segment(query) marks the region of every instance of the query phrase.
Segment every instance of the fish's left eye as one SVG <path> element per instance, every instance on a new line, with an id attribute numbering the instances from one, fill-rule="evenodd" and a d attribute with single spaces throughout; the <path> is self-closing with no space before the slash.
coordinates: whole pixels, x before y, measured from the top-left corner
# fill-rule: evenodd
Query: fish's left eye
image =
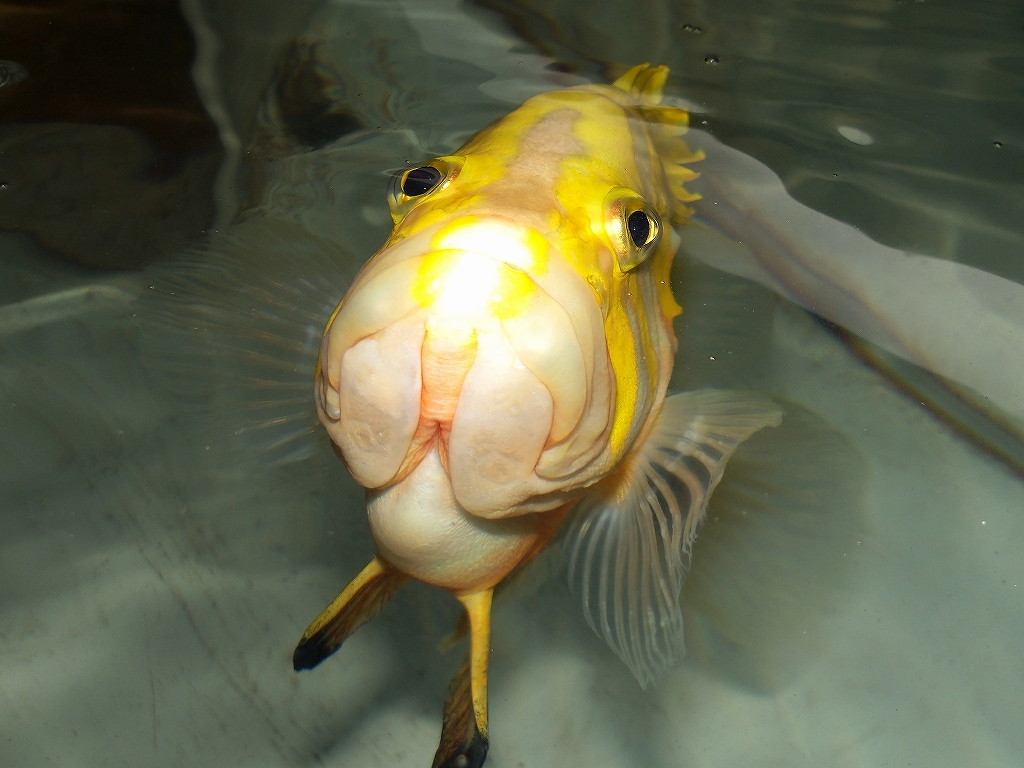
<path id="1" fill-rule="evenodd" d="M 650 240 L 653 228 L 652 223 L 648 215 L 642 210 L 635 210 L 627 217 L 627 225 L 631 240 L 637 248 L 641 248 L 647 244 Z"/>
<path id="2" fill-rule="evenodd" d="M 623 273 L 632 270 L 651 256 L 657 249 L 661 234 L 661 225 L 657 213 L 643 198 L 633 191 L 623 188 L 614 188 L 608 194 L 605 200 L 605 225 L 607 234 L 616 253 L 618 268 Z"/>

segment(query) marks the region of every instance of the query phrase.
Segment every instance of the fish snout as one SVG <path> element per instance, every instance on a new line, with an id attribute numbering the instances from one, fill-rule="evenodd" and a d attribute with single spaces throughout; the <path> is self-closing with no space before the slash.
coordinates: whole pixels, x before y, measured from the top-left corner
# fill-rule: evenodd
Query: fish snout
<path id="1" fill-rule="evenodd" d="M 461 237 L 433 237 L 430 244 L 446 246 L 395 260 L 387 248 L 370 263 L 370 276 L 356 281 L 324 334 L 316 386 L 319 415 L 356 480 L 369 489 L 382 489 L 404 480 L 435 445 L 458 504 L 472 514 L 494 518 L 526 504 L 522 511 L 538 511 L 565 503 L 561 491 L 580 480 L 599 453 L 607 434 L 614 388 L 598 307 L 588 284 L 566 265 L 538 264 L 523 257 L 526 250 L 507 240 L 518 235 L 491 226 L 487 233 L 463 231 Z"/>

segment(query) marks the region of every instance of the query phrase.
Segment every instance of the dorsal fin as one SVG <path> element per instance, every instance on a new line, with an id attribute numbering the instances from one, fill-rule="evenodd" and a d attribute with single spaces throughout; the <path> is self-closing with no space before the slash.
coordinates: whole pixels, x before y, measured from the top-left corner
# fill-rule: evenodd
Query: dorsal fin
<path id="1" fill-rule="evenodd" d="M 631 68 L 614 82 L 614 86 L 636 97 L 641 106 L 652 106 L 660 104 L 662 97 L 662 90 L 669 73 L 669 68 L 663 65 L 651 67 L 647 62 Z"/>
<path id="2" fill-rule="evenodd" d="M 700 195 L 691 192 L 685 188 L 684 183 L 698 177 L 699 173 L 685 166 L 704 159 L 703 151 L 693 151 L 681 137 L 688 130 L 689 116 L 686 110 L 669 106 L 653 105 L 637 107 L 637 111 L 646 120 L 650 127 L 650 133 L 662 162 L 671 193 L 675 201 L 673 216 L 673 224 L 683 223 L 678 219 L 688 217 L 693 211 L 683 204 L 699 199 Z"/>
<path id="3" fill-rule="evenodd" d="M 702 160 L 705 154 L 700 151 L 694 152 L 681 137 L 689 128 L 689 113 L 684 109 L 662 104 L 663 88 L 669 73 L 668 67 L 662 65 L 653 67 L 645 63 L 631 68 L 614 82 L 613 86 L 628 93 L 636 99 L 635 110 L 650 125 L 650 134 L 662 163 L 673 199 L 671 218 L 674 225 L 682 224 L 694 211 L 685 204 L 701 197 L 685 188 L 684 183 L 693 179 L 699 175 L 684 165 Z"/>

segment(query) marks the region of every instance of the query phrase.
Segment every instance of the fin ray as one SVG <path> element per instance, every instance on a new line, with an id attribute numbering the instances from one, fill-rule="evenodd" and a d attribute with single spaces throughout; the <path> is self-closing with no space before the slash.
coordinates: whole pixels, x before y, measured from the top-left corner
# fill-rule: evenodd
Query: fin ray
<path id="1" fill-rule="evenodd" d="M 735 455 L 708 508 L 708 523 L 702 529 L 683 591 L 688 650 L 699 660 L 704 671 L 753 691 L 770 694 L 792 683 L 823 650 L 824 619 L 847 594 L 868 553 L 856 545 L 868 536 L 864 499 L 868 489 L 866 462 L 849 439 L 815 413 L 787 401 L 785 422 L 778 428 L 759 432 Z"/>
<path id="2" fill-rule="evenodd" d="M 346 246 L 286 221 L 253 217 L 214 237 L 208 244 L 149 270 L 145 277 L 152 283 L 140 300 L 139 317 L 142 331 L 141 364 L 184 405 L 183 414 L 201 425 L 207 435 L 231 436 L 227 447 L 262 468 L 307 460 L 320 452 L 324 437 L 310 393 L 323 327 L 337 301 L 338 291 L 352 281 L 357 261 Z"/>
<path id="3" fill-rule="evenodd" d="M 657 150 L 664 172 L 671 182 L 670 189 L 672 197 L 672 223 L 676 225 L 683 224 L 693 211 L 684 204 L 700 199 L 700 195 L 690 192 L 683 186 L 684 182 L 696 179 L 700 174 L 682 166 L 702 160 L 705 154 L 701 151 L 695 151 L 680 137 L 689 130 L 689 113 L 684 109 L 668 105 L 662 105 L 663 89 L 669 74 L 669 68 L 663 65 L 652 67 L 647 62 L 631 68 L 615 81 L 612 86 L 630 95 L 635 101 L 632 107 L 638 117 L 647 123 L 650 136 Z"/>
<path id="4" fill-rule="evenodd" d="M 569 552 L 569 579 L 575 593 L 580 597 L 588 623 L 626 663 L 644 688 L 654 681 L 672 663 L 681 644 L 683 628 L 680 593 L 693 540 L 706 511 L 708 500 L 736 447 L 757 430 L 781 423 L 782 409 L 763 395 L 713 390 L 701 390 L 667 397 L 652 434 L 615 475 L 615 479 L 582 500 L 571 521 L 566 542 Z"/>
<path id="5" fill-rule="evenodd" d="M 658 105 L 662 99 L 663 87 L 669 73 L 668 67 L 661 65 L 652 67 L 647 62 L 633 67 L 613 82 L 613 86 L 625 91 L 635 97 L 643 107 L 652 107 Z"/>

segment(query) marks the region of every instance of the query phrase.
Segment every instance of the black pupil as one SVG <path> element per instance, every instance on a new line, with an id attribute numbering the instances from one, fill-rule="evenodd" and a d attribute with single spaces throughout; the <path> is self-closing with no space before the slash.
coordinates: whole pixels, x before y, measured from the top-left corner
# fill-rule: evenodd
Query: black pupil
<path id="1" fill-rule="evenodd" d="M 638 249 L 647 243 L 650 236 L 651 228 L 651 224 L 647 215 L 644 211 L 638 210 L 630 214 L 627 220 L 628 229 L 632 240 Z"/>
<path id="2" fill-rule="evenodd" d="M 430 166 L 423 166 L 409 171 L 404 178 L 402 185 L 402 190 L 405 195 L 412 197 L 422 195 L 429 191 L 438 184 L 442 176 L 441 172 Z"/>

